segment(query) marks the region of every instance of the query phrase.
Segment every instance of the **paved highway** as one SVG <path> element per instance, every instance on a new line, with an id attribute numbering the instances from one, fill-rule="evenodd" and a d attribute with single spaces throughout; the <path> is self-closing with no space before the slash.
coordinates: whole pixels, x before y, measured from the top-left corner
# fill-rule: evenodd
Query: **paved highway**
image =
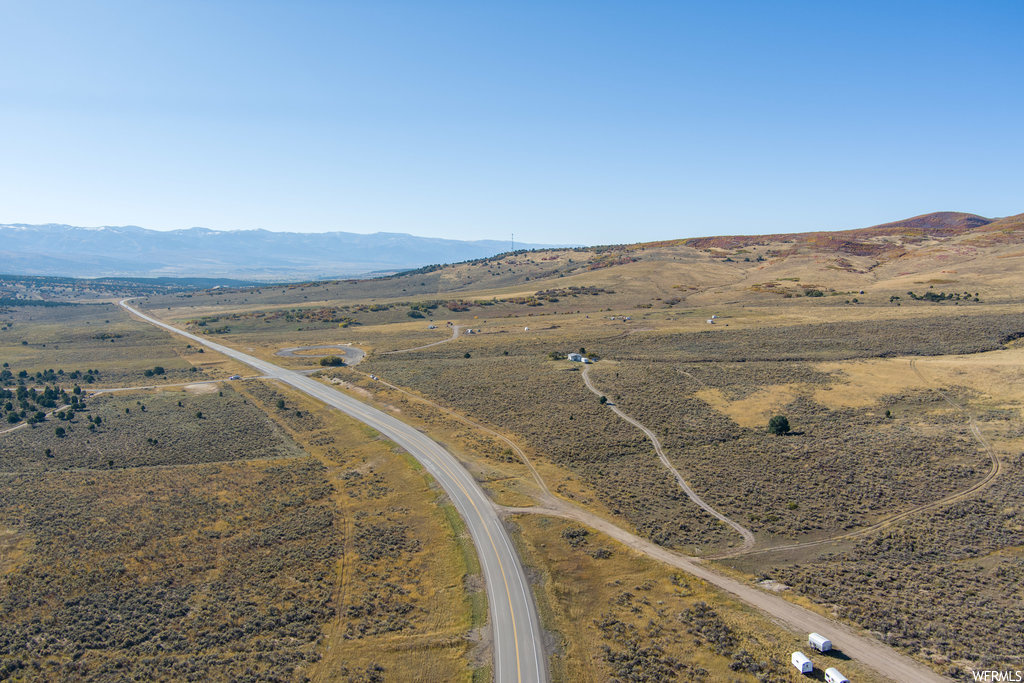
<path id="1" fill-rule="evenodd" d="M 120 302 L 121 306 L 145 321 L 196 342 L 246 364 L 268 377 L 278 380 L 349 415 L 375 429 L 413 455 L 445 490 L 465 522 L 475 546 L 485 579 L 493 634 L 494 676 L 499 683 L 546 681 L 548 676 L 538 616 L 520 560 L 491 502 L 477 482 L 453 456 L 437 443 L 412 427 L 383 412 L 310 378 L 226 346 L 183 331 L 137 310 L 125 299 Z"/>

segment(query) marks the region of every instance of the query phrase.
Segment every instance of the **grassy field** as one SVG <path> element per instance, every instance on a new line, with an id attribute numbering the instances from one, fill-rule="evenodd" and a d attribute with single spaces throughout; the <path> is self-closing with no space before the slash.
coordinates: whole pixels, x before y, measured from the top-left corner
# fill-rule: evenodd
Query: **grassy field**
<path id="1" fill-rule="evenodd" d="M 813 391 L 822 387 L 828 376 L 797 364 L 772 363 L 771 370 L 791 380 L 786 391 L 766 392 L 768 376 L 759 364 L 649 364 L 632 361 L 614 364 L 597 364 L 592 375 L 597 386 L 614 396 L 618 406 L 657 432 L 670 458 L 708 502 L 756 532 L 789 538 L 855 528 L 888 513 L 927 502 L 976 482 L 988 471 L 988 457 L 972 439 L 965 420 L 951 409 L 939 393 L 924 390 L 887 398 L 867 407 L 830 409 L 813 400 Z M 713 390 L 732 396 L 757 418 L 743 427 L 699 397 Z M 768 414 L 787 414 L 793 433 L 787 436 L 767 434 Z M 751 401 L 764 401 L 762 391 L 772 396 L 768 411 L 752 411 Z"/>
<path id="2" fill-rule="evenodd" d="M 334 558 L 342 552 L 337 516 L 329 500 L 331 489 L 318 462 L 308 458 L 91 472 L 70 471 L 7 475 L 0 478 L 0 521 L 15 551 L 6 556 L 0 582 L 0 610 L 6 615 L 0 628 L 0 670 L 14 680 L 63 679 L 120 680 L 132 678 L 191 680 L 262 676 L 292 680 L 300 669 L 317 659 L 323 624 L 333 618 L 336 607 L 331 603 Z"/>
<path id="3" fill-rule="evenodd" d="M 70 371 L 91 369 L 99 371 L 95 387 L 143 385 L 187 382 L 232 374 L 237 366 L 220 358 L 216 358 L 149 325 L 132 319 L 119 307 L 113 304 L 83 304 L 50 308 L 14 308 L 0 316 L 0 358 L 14 368 L 32 373 L 49 369 Z M 157 366 L 163 367 L 166 372 L 158 376 L 146 376 L 145 371 Z"/>
<path id="4" fill-rule="evenodd" d="M 185 465 L 245 459 L 275 458 L 298 455 L 303 452 L 263 413 L 227 384 L 220 386 L 211 384 L 171 390 L 109 393 L 87 398 L 86 409 L 69 421 L 51 420 L 1 436 L 4 448 L 0 457 L 0 471 L 33 471 L 63 469 L 115 469 L 145 466 Z M 65 431 L 63 437 L 56 434 L 57 427 Z"/>
<path id="5" fill-rule="evenodd" d="M 280 426 L 322 464 L 334 491 L 333 499 L 343 521 L 343 553 L 336 565 L 336 618 L 325 626 L 320 662 L 307 673 L 312 680 L 411 680 L 422 676 L 435 680 L 468 680 L 488 656 L 475 651 L 486 622 L 486 602 L 471 541 L 446 497 L 413 459 L 360 424 L 286 387 L 256 381 L 242 384 L 241 390 L 271 415 Z"/>
<path id="6" fill-rule="evenodd" d="M 585 388 L 574 367 L 566 361 L 550 361 L 545 356 L 503 355 L 484 357 L 482 350 L 467 359 L 457 352 L 437 351 L 430 362 L 394 355 L 368 361 L 365 370 L 377 373 L 396 383 L 418 389 L 485 422 L 517 435 L 522 441 L 545 456 L 552 464 L 569 471 L 591 490 L 603 506 L 658 543 L 679 548 L 718 548 L 731 542 L 727 527 L 709 518 L 684 495 L 654 456 L 650 443 L 639 431 L 615 417 Z"/>
<path id="7" fill-rule="evenodd" d="M 0 673 L 13 680 L 48 678 L 203 680 L 217 679 L 330 680 L 408 679 L 424 674 L 435 680 L 468 680 L 487 655 L 473 653 L 487 619 L 472 547 L 454 512 L 415 462 L 352 421 L 279 387 L 254 381 L 91 396 L 60 438 L 49 423 L 4 434 L 0 500 Z"/>
<path id="8" fill-rule="evenodd" d="M 1019 625 L 1024 617 L 1024 520 L 1019 494 L 1024 485 L 1024 459 L 1020 455 L 1006 463 L 1010 470 L 982 496 L 913 517 L 893 528 L 861 540 L 852 550 L 831 553 L 812 563 L 763 565 L 760 574 L 778 580 L 836 610 L 843 617 L 872 631 L 883 641 L 908 650 L 943 667 L 953 664 L 964 678 L 968 669 L 1014 670 L 1020 667 L 1020 653 L 1024 651 L 1024 640 Z"/>

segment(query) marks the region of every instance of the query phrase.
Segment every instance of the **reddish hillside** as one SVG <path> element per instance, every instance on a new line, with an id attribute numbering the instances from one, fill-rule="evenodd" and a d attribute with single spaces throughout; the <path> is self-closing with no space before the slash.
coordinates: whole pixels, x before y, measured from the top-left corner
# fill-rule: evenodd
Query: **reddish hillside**
<path id="1" fill-rule="evenodd" d="M 984 227 L 984 232 L 991 232 L 1000 231 L 1007 232 L 1024 230 L 1024 214 L 1019 214 L 994 220 Z"/>
<path id="2" fill-rule="evenodd" d="M 729 249 L 783 242 L 825 251 L 842 252 L 854 255 L 873 256 L 897 248 L 892 243 L 875 238 L 897 237 L 905 241 L 916 241 L 931 237 L 944 238 L 987 229 L 1018 218 L 1016 225 L 1021 223 L 1020 216 L 995 220 L 972 214 L 955 212 L 936 212 L 876 226 L 851 230 L 745 236 L 726 236 L 691 238 L 681 241 L 686 245 L 700 249 L 716 248 Z"/>
<path id="3" fill-rule="evenodd" d="M 956 212 L 936 212 L 906 219 L 874 226 L 858 230 L 844 231 L 848 233 L 859 233 L 865 235 L 875 235 L 898 234 L 908 230 L 936 236 L 951 236 L 985 226 L 994 220 L 973 214 Z"/>
<path id="4" fill-rule="evenodd" d="M 974 246 L 995 246 L 1001 244 L 1019 243 L 1024 240 L 1024 214 L 1016 215 L 994 220 L 976 231 L 970 236 L 964 241 Z"/>

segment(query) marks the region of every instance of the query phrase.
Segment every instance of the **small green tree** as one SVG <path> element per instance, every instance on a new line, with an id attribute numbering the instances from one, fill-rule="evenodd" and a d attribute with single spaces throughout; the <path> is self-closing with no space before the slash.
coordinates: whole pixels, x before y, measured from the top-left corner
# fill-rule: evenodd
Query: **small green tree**
<path id="1" fill-rule="evenodd" d="M 55 434 L 58 438 L 62 438 L 66 435 L 66 430 L 62 427 L 56 427 L 55 430 Z"/>
<path id="2" fill-rule="evenodd" d="M 782 415 L 777 415 L 770 418 L 768 425 L 768 431 L 776 435 L 782 435 L 788 433 L 790 430 L 790 426 L 787 417 Z"/>
<path id="3" fill-rule="evenodd" d="M 602 405 L 606 404 L 608 400 L 606 396 L 602 395 L 599 399 L 599 403 Z"/>

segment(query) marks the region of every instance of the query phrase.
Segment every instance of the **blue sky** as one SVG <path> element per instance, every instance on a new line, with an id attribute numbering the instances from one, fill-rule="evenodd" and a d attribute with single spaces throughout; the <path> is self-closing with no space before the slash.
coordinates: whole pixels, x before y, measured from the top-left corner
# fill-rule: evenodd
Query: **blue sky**
<path id="1" fill-rule="evenodd" d="M 484 238 L 539 242 L 608 243 L 727 233 L 752 233 L 859 227 L 935 210 L 962 210 L 992 216 L 1024 212 L 1024 3 L 1018 2 L 485 2 L 28 2 L 0 1 L 0 222 L 136 225 L 153 228 L 390 231 L 465 239 Z"/>

